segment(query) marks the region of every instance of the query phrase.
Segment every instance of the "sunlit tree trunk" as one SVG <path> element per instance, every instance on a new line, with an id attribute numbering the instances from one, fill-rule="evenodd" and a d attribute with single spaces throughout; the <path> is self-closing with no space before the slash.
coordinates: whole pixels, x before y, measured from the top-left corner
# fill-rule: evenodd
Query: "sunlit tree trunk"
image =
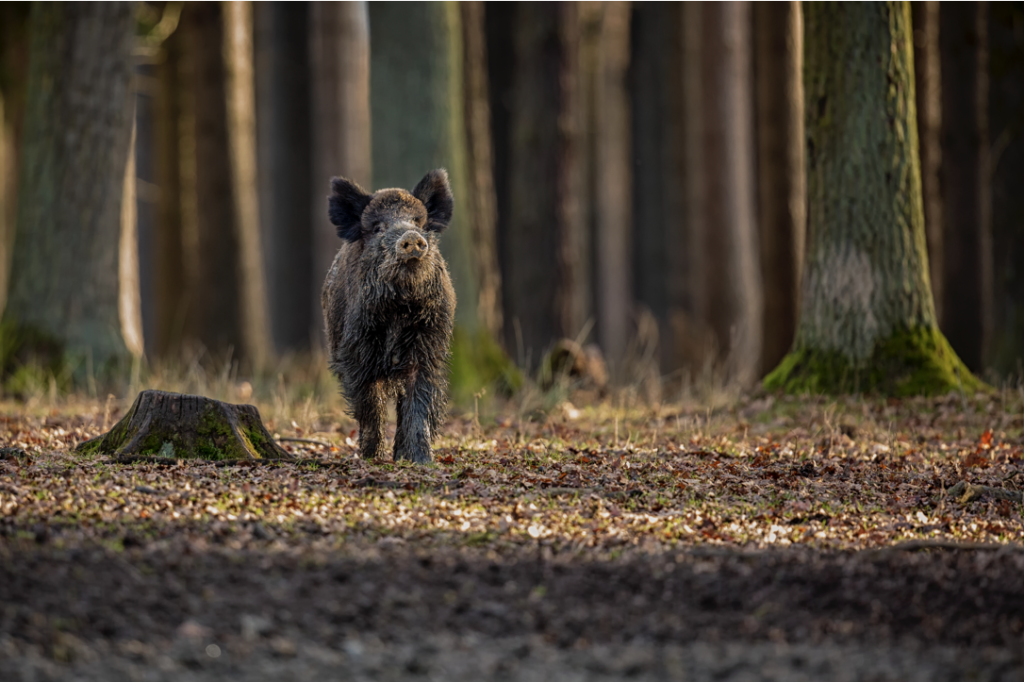
<path id="1" fill-rule="evenodd" d="M 923 211 L 929 260 L 929 271 L 937 322 L 943 323 L 944 280 L 942 187 L 941 182 L 942 154 L 942 86 L 939 41 L 939 1 L 912 1 L 916 98 L 920 153 Z"/>
<path id="2" fill-rule="evenodd" d="M 16 193 L 15 192 L 16 185 L 12 178 L 16 171 L 15 148 L 11 127 L 7 119 L 4 94 L 0 91 L 0 314 L 5 307 L 15 220 Z"/>
<path id="3" fill-rule="evenodd" d="M 762 373 L 773 369 L 791 348 L 797 322 L 800 272 L 804 248 L 806 196 L 805 192 L 803 102 L 803 39 L 800 4 L 796 2 L 753 3 L 758 175 L 758 220 L 764 297 Z"/>
<path id="4" fill-rule="evenodd" d="M 18 172 L 23 130 L 29 46 L 29 5 L 25 3 L 0 3 L 0 68 L 5 75 L 0 84 L 0 315 L 6 304 L 17 210 L 17 190 Z"/>
<path id="5" fill-rule="evenodd" d="M 311 182 L 313 227 L 312 246 L 312 264 L 313 278 L 310 303 L 317 332 L 315 338 L 322 343 L 321 288 L 332 261 L 341 243 L 327 217 L 326 201 L 331 176 L 342 176 L 352 179 L 369 190 L 371 185 L 370 66 L 368 9 L 366 2 L 315 2 L 311 5 L 309 30 L 311 35 L 313 116 L 313 177 Z"/>
<path id="6" fill-rule="evenodd" d="M 137 146 L 137 126 L 133 116 L 127 163 L 124 171 L 118 247 L 118 311 L 122 335 L 128 350 L 134 357 L 141 358 L 145 351 L 142 321 L 138 235 L 138 210 L 136 150 Z"/>
<path id="7" fill-rule="evenodd" d="M 122 206 L 132 126 L 131 84 L 134 25 L 131 5 L 110 3 L 81 4 L 41 3 L 33 7 L 31 22 L 31 59 L 11 285 L 5 317 L 23 343 L 23 351 L 56 360 L 65 354 L 86 360 L 97 374 L 128 356 L 118 314 L 118 253 Z"/>
<path id="8" fill-rule="evenodd" d="M 987 35 L 988 7 L 986 2 L 966 3 L 947 2 L 940 5 L 941 26 L 940 31 L 942 86 L 942 156 L 944 301 L 942 326 L 951 344 L 969 368 L 977 372 L 983 368 L 993 328 L 992 292 L 993 288 L 990 157 L 988 127 L 988 58 Z"/>
<path id="9" fill-rule="evenodd" d="M 507 214 L 503 214 L 499 233 L 507 346 L 534 367 L 557 338 L 577 336 L 583 323 L 576 276 L 580 254 L 579 191 L 577 117 L 578 30 L 577 7 L 570 3 L 560 4 L 528 3 L 515 6 L 512 18 L 512 63 L 508 120 Z"/>
<path id="10" fill-rule="evenodd" d="M 224 32 L 222 47 L 225 70 L 225 86 L 228 144 L 231 179 L 233 223 L 239 248 L 237 276 L 239 280 L 242 340 L 240 351 L 246 360 L 259 366 L 268 359 L 271 351 L 270 343 L 265 271 L 259 217 L 256 157 L 256 112 L 253 43 L 253 2 L 232 1 L 224 3 Z"/>
<path id="11" fill-rule="evenodd" d="M 182 14 L 183 57 L 180 74 L 183 84 L 182 120 L 179 134 L 183 258 L 188 292 L 184 329 L 186 338 L 220 357 L 229 351 L 258 366 L 269 356 L 269 336 L 257 199 L 251 3 L 204 3 L 187 4 Z"/>
<path id="12" fill-rule="evenodd" d="M 257 115 L 258 133 L 260 227 L 264 242 L 263 265 L 266 275 L 271 333 L 274 349 L 278 352 L 297 351 L 309 348 L 313 330 L 322 326 L 321 315 L 306 304 L 313 279 L 321 279 L 312 272 L 313 207 L 308 199 L 312 180 L 311 89 L 309 37 L 310 5 L 280 2 L 254 4 Z M 322 179 L 318 185 L 325 194 L 326 181 Z"/>
<path id="13" fill-rule="evenodd" d="M 834 4 L 805 4 L 805 103 L 807 114 L 808 236 L 800 315 L 794 349 L 765 380 L 765 386 L 796 392 L 869 391 L 901 395 L 976 388 L 978 384 L 937 329 L 928 277 L 919 167 L 910 5 L 906 3 Z"/>

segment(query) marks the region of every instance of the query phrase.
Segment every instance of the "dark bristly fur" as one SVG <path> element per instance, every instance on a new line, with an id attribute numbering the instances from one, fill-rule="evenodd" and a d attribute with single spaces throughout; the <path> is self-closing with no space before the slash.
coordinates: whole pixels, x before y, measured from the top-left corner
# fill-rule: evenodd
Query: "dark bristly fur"
<path id="1" fill-rule="evenodd" d="M 396 400 L 398 419 L 393 458 L 428 463 L 431 459 L 431 443 L 445 417 L 448 364 L 456 301 L 447 266 L 438 249 L 439 236 L 452 218 L 453 200 L 446 171 L 436 170 L 429 172 L 411 193 L 401 189 L 383 189 L 371 195 L 345 178 L 333 178 L 328 214 L 343 242 L 321 291 L 332 372 L 340 379 L 352 416 L 359 422 L 361 451 L 365 458 L 382 458 L 386 453 L 385 428 L 387 400 Z"/>

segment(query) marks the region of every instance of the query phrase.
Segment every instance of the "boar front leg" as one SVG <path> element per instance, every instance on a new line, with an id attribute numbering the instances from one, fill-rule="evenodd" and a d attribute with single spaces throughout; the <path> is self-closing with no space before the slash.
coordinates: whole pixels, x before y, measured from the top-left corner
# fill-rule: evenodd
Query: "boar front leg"
<path id="1" fill-rule="evenodd" d="M 359 424 L 359 439 L 362 456 L 366 459 L 382 459 L 386 453 L 385 442 L 386 410 L 386 392 L 382 381 L 373 381 L 363 386 L 353 400 L 355 406 L 354 415 Z"/>
<path id="2" fill-rule="evenodd" d="M 395 460 L 407 459 L 415 463 L 429 463 L 432 459 L 430 443 L 440 420 L 437 415 L 438 405 L 444 398 L 438 394 L 437 379 L 422 371 L 414 371 L 407 382 L 404 394 L 400 395 L 397 402 L 398 419 L 394 455 Z"/>

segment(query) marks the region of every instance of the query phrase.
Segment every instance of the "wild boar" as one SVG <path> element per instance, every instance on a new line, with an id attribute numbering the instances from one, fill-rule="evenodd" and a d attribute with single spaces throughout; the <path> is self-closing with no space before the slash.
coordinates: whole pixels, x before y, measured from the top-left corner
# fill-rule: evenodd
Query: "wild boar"
<path id="1" fill-rule="evenodd" d="M 332 178 L 328 215 L 343 243 L 326 278 L 321 296 L 332 372 L 339 378 L 351 415 L 358 421 L 360 450 L 365 458 L 384 458 L 386 451 L 385 427 L 388 401 L 397 400 L 397 425 L 393 457 L 422 463 L 431 461 L 431 444 L 444 420 L 447 407 L 447 379 L 456 300 L 446 263 L 439 250 L 439 238 L 451 220 L 454 203 L 446 170 L 440 169 L 429 172 L 411 192 L 401 189 L 382 189 L 370 195 L 350 179 Z"/>

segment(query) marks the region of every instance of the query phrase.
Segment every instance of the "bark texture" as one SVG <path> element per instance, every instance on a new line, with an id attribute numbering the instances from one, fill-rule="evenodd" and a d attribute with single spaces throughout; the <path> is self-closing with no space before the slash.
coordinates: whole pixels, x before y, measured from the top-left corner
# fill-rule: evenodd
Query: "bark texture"
<path id="1" fill-rule="evenodd" d="M 503 291 L 506 343 L 528 367 L 536 367 L 549 346 L 560 337 L 576 337 L 583 325 L 576 275 L 580 253 L 579 195 L 577 117 L 578 32 L 577 7 L 572 4 L 525 4 L 515 6 L 512 18 L 512 51 L 514 63 L 509 87 L 507 203 L 499 227 L 499 250 L 504 276 Z"/>
<path id="2" fill-rule="evenodd" d="M 943 259 L 945 283 L 942 327 L 953 347 L 972 371 L 982 370 L 993 327 L 992 288 L 992 247 L 990 158 L 988 127 L 988 93 L 989 87 L 987 33 L 988 3 L 945 3 L 940 5 L 941 28 L 940 32 L 943 112 L 942 167 L 944 248 Z"/>
<path id="3" fill-rule="evenodd" d="M 796 2 L 755 3 L 753 7 L 758 174 L 758 220 L 764 297 L 762 373 L 776 366 L 792 347 L 798 316 L 800 272 L 802 266 L 806 220 L 803 107 L 803 36 L 800 4 Z"/>
<path id="4" fill-rule="evenodd" d="M 97 370 L 128 356 L 118 317 L 118 249 L 125 178 L 132 126 L 131 84 L 133 25 L 131 4 L 40 4 L 33 6 L 31 21 L 31 55 L 13 264 L 6 317 L 29 354 L 67 354 L 89 359 Z"/>
<path id="5" fill-rule="evenodd" d="M 312 250 L 313 278 L 310 303 L 318 329 L 320 329 L 322 283 L 341 244 L 335 229 L 328 220 L 326 209 L 330 177 L 344 176 L 365 187 L 371 186 L 370 63 L 368 10 L 366 2 L 313 2 L 310 9 L 310 25 L 312 60 L 313 151 L 312 212 L 313 225 Z"/>
<path id="6" fill-rule="evenodd" d="M 957 388 L 976 388 L 979 384 L 966 369 L 937 329 L 928 277 L 919 170 L 910 6 L 904 3 L 845 4 L 825 3 L 804 6 L 806 51 L 805 82 L 808 146 L 808 237 L 800 319 L 793 351 L 765 381 L 767 388 L 817 392 L 874 391 L 890 394 L 938 393 Z"/>
<path id="7" fill-rule="evenodd" d="M 126 415 L 107 433 L 76 446 L 76 452 L 88 455 L 107 455 L 123 462 L 149 456 L 166 457 L 170 459 L 193 458 L 212 460 L 238 459 L 245 460 L 291 460 L 291 456 L 276 443 L 261 421 L 258 410 L 254 406 L 229 404 L 199 396 L 147 390 L 140 393 Z"/>
<path id="8" fill-rule="evenodd" d="M 942 325 L 945 280 L 943 270 L 943 206 L 941 178 L 942 158 L 942 83 L 939 41 L 940 21 L 938 1 L 912 1 L 912 17 L 914 33 L 914 55 L 917 116 L 919 139 L 923 211 L 929 262 L 929 272 L 937 321 Z"/>
<path id="9" fill-rule="evenodd" d="M 308 349 L 315 329 L 319 329 L 321 316 L 306 305 L 313 278 L 322 283 L 321 272 L 314 275 L 312 265 L 313 207 L 308 198 L 313 179 L 309 37 L 310 5 L 268 1 L 254 5 L 257 121 L 258 125 L 260 228 L 265 248 L 262 263 L 266 278 L 271 334 L 274 350 L 279 353 Z M 323 195 L 326 177 L 316 183 Z M 323 213 L 322 201 L 318 212 Z"/>

